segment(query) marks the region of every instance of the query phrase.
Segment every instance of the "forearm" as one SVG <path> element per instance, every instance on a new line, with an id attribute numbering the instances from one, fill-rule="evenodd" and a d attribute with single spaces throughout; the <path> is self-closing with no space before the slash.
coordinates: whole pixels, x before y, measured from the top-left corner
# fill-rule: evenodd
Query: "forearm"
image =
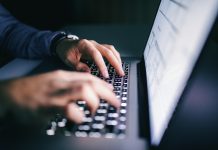
<path id="1" fill-rule="evenodd" d="M 44 31 L 40 31 L 36 29 L 21 23 L 21 22 L 17 21 L 9 12 L 0 5 L 0 34 L 1 32 L 0 41 L 0 50 L 4 51 L 4 50 L 17 57 L 30 58 L 39 58 L 46 57 L 51 55 L 50 51 L 50 47 L 53 37 L 59 33 L 59 32 Z"/>
<path id="2" fill-rule="evenodd" d="M 9 50 L 10 53 L 17 57 L 26 58 L 39 58 L 46 57 L 51 55 L 50 50 L 50 48 L 51 42 L 55 33 L 53 33 L 49 31 L 39 31 L 28 26 L 19 23 L 15 25 L 17 26 L 12 27 L 10 32 L 7 36 L 5 43 L 5 47 Z"/>

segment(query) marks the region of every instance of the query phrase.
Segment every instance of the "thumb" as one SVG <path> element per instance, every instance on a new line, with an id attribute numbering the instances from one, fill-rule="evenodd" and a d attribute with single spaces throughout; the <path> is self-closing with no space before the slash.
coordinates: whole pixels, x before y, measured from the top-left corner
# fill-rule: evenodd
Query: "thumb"
<path id="1" fill-rule="evenodd" d="M 75 67 L 77 71 L 86 72 L 91 72 L 90 69 L 85 63 L 84 63 L 81 62 L 77 63 Z"/>

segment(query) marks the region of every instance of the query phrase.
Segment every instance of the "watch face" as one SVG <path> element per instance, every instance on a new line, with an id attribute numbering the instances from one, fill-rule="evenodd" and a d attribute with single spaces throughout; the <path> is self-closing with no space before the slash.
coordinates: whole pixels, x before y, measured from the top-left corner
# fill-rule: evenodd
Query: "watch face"
<path id="1" fill-rule="evenodd" d="M 79 40 L 79 37 L 75 35 L 69 34 L 68 33 L 67 38 L 75 40 Z"/>

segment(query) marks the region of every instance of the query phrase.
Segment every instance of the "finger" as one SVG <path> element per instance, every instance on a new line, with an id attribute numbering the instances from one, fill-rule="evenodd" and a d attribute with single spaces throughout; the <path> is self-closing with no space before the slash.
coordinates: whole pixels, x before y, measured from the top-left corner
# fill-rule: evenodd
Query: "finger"
<path id="1" fill-rule="evenodd" d="M 106 78 L 110 77 L 109 76 L 108 73 L 107 68 L 104 61 L 102 56 L 98 49 L 97 49 L 93 43 L 89 42 L 88 41 L 86 49 L 88 54 L 89 54 L 94 61 L 95 63 L 98 67 L 102 75 Z"/>
<path id="2" fill-rule="evenodd" d="M 74 83 L 74 85 L 71 85 L 72 92 L 70 92 L 66 94 L 62 95 L 58 95 L 50 99 L 50 104 L 48 105 L 60 107 L 65 107 L 65 106 L 73 101 L 79 100 L 83 100 L 87 102 L 87 104 L 90 108 L 93 114 L 95 112 L 98 107 L 99 103 L 99 97 L 98 97 L 93 89 L 92 87 L 91 89 L 90 83 L 86 82 L 76 82 L 78 83 Z M 106 86 L 107 90 L 109 90 Z"/>
<path id="3" fill-rule="evenodd" d="M 59 80 L 58 76 L 56 76 L 56 80 L 53 80 L 48 83 L 49 92 L 53 92 L 57 90 L 64 89 L 66 89 L 70 87 L 72 83 L 69 82 L 64 80 Z"/>
<path id="4" fill-rule="evenodd" d="M 73 121 L 78 124 L 82 123 L 85 117 L 84 112 L 81 110 L 79 108 L 75 103 L 71 103 L 69 104 L 68 104 L 66 108 L 66 112 L 67 118 Z"/>
<path id="5" fill-rule="evenodd" d="M 75 65 L 77 66 L 75 66 L 77 71 L 86 72 L 90 73 L 91 72 L 90 69 L 85 63 L 80 62 Z"/>
<path id="6" fill-rule="evenodd" d="M 109 89 L 105 87 L 97 84 L 95 83 L 92 84 L 92 85 L 97 94 L 100 98 L 105 100 L 112 105 L 118 108 L 120 105 L 120 101 L 118 100 L 113 92 L 114 91 L 108 90 Z"/>
<path id="7" fill-rule="evenodd" d="M 94 90 L 90 85 L 91 84 L 85 83 L 83 83 L 81 93 L 80 91 L 81 96 L 80 96 L 82 100 L 86 101 L 87 105 L 89 106 L 92 113 L 94 113 L 97 109 L 99 105 L 99 98 L 96 94 Z"/>
<path id="8" fill-rule="evenodd" d="M 96 82 L 104 85 L 105 86 L 106 86 L 111 89 L 113 89 L 113 86 L 112 86 L 106 82 L 88 73 L 74 72 L 69 71 L 65 71 L 59 70 L 60 71 L 56 71 L 52 73 L 51 72 L 49 76 L 52 75 L 57 81 L 62 82 L 63 82 L 64 85 L 67 81 L 69 82 L 80 81 L 91 82 L 89 81 L 93 82 Z M 57 88 L 60 86 L 58 85 L 55 87 Z"/>
<path id="9" fill-rule="evenodd" d="M 110 84 L 103 80 L 95 76 L 91 75 L 91 79 L 92 77 L 91 82 L 96 83 L 97 83 L 102 86 L 104 86 L 108 88 L 110 89 L 108 90 L 113 90 L 114 88 L 112 84 Z"/>
<path id="10" fill-rule="evenodd" d="M 122 66 L 119 61 L 111 50 L 103 46 L 96 42 L 93 42 L 98 49 L 104 57 L 106 57 L 109 62 L 115 69 L 118 73 L 118 74 L 122 76 L 124 75 L 124 70 L 123 72 Z"/>
<path id="11" fill-rule="evenodd" d="M 48 98 L 48 103 L 46 105 L 58 107 L 66 107 L 66 105 L 73 101 L 75 101 L 79 99 L 80 97 L 79 93 L 78 92 L 74 92 L 72 89 L 72 91 L 61 95 L 56 95 L 52 97 Z"/>
<path id="12" fill-rule="evenodd" d="M 80 81 L 76 81 L 72 82 L 61 82 L 56 86 L 60 85 L 61 89 L 57 88 L 57 89 L 47 94 L 48 98 L 47 98 L 48 100 L 46 104 L 47 105 L 59 107 L 64 107 L 70 102 L 78 100 L 80 97 L 81 85 L 83 81 L 79 82 Z"/>
<path id="13" fill-rule="evenodd" d="M 114 46 L 106 44 L 101 44 L 111 50 L 114 54 L 118 60 L 120 64 L 121 65 L 122 65 L 122 61 L 120 55 L 116 49 L 115 50 Z"/>

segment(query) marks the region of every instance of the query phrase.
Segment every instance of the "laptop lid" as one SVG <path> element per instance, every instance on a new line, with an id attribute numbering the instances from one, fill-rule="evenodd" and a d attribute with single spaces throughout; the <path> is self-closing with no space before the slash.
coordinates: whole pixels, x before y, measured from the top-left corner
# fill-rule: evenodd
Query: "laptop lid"
<path id="1" fill-rule="evenodd" d="M 144 53 L 144 58 L 146 69 L 149 110 L 151 145 L 158 145 L 166 129 L 181 95 L 186 85 L 188 79 L 196 62 L 209 33 L 217 14 L 218 6 L 218 1 L 216 0 L 175 0 L 162 0 L 148 41 Z"/>

